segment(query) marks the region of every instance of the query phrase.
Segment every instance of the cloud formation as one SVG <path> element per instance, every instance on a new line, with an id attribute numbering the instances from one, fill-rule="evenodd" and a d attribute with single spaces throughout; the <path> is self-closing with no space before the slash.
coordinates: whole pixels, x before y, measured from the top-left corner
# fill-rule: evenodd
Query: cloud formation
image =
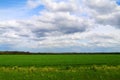
<path id="1" fill-rule="evenodd" d="M 117 3 L 116 0 L 104 0 L 106 1 L 102 0 L 97 0 L 93 2 L 94 1 L 88 0 L 84 0 L 84 2 L 88 7 L 91 14 L 92 12 L 92 17 L 96 19 L 94 20 L 99 23 L 97 24 L 106 25 L 110 25 L 114 27 L 120 28 L 120 27 L 119 24 L 120 26 L 119 20 L 120 22 L 120 16 L 119 18 L 120 14 L 120 7 Z"/>
<path id="2" fill-rule="evenodd" d="M 17 20 L 1 21 L 0 24 L 0 43 L 11 44 L 12 46 L 10 47 L 15 48 L 27 48 L 31 49 L 50 48 L 55 48 L 72 47 L 76 47 L 95 48 L 99 47 L 106 48 L 115 48 L 120 46 L 120 35 L 119 37 L 120 31 L 120 22 L 119 24 L 120 18 L 120 7 L 116 2 L 115 0 L 98 0 L 94 1 L 90 0 L 44 0 L 28 0 L 26 6 L 30 8 L 30 9 L 34 9 L 42 5 L 44 8 L 43 10 L 39 12 L 39 15 L 35 15 L 30 18 L 32 19 L 26 20 Z"/>

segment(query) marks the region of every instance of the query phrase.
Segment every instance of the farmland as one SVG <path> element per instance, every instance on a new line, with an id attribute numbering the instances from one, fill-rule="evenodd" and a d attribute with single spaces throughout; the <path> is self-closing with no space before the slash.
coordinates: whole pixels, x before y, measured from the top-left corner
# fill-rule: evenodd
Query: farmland
<path id="1" fill-rule="evenodd" d="M 88 55 L 0 55 L 0 80 L 119 80 L 120 78 L 120 55 L 106 54 L 108 55 L 90 55 L 86 54 Z"/>

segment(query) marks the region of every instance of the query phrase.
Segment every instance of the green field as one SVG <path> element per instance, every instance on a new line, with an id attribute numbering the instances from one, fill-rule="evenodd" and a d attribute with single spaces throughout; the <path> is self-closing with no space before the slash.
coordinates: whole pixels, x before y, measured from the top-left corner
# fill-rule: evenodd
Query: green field
<path id="1" fill-rule="evenodd" d="M 0 55 L 0 80 L 120 80 L 120 55 Z"/>

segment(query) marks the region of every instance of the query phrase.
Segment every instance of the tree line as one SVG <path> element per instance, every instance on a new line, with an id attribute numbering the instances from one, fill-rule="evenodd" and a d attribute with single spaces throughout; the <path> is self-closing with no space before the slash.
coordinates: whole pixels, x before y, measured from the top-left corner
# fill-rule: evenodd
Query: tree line
<path id="1" fill-rule="evenodd" d="M 69 52 L 57 53 L 45 52 L 47 53 L 43 52 L 37 52 L 39 53 L 31 52 L 17 51 L 0 51 L 0 55 L 96 55 L 100 54 L 105 55 L 103 54 L 107 55 L 105 54 L 111 54 L 120 55 L 120 52 L 79 52 L 81 53 L 75 52 Z"/>

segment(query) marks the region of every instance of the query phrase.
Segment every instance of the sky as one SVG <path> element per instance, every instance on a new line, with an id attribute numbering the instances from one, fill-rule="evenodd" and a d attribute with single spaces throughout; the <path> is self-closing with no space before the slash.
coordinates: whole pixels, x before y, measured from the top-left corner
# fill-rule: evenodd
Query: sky
<path id="1" fill-rule="evenodd" d="M 0 0 L 0 51 L 21 51 L 40 52 L 120 52 L 120 0 Z"/>

